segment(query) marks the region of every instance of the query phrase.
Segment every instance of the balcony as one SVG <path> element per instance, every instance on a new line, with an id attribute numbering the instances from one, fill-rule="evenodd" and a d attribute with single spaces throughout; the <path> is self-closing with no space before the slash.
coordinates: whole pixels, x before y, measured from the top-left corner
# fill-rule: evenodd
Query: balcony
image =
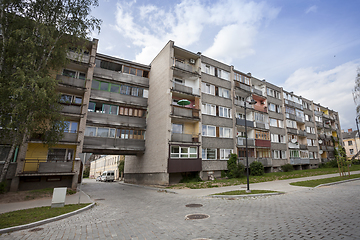
<path id="1" fill-rule="evenodd" d="M 236 118 L 236 125 L 245 126 L 245 119 L 242 119 Z M 247 127 L 252 127 L 252 128 L 254 127 L 254 123 L 255 122 L 251 121 L 246 120 L 246 123 Z"/>
<path id="2" fill-rule="evenodd" d="M 87 118 L 87 122 L 89 123 L 100 124 L 109 126 L 111 126 L 131 127 L 145 129 L 146 125 L 146 119 L 144 118 L 134 117 L 119 115 L 108 114 L 102 113 L 92 112 L 88 112 Z"/>
<path id="3" fill-rule="evenodd" d="M 304 137 L 308 136 L 307 135 L 307 132 L 303 130 L 298 130 L 298 135 Z"/>
<path id="4" fill-rule="evenodd" d="M 298 130 L 293 128 L 287 128 L 287 132 L 291 134 L 297 135 L 298 134 Z"/>
<path id="5" fill-rule="evenodd" d="M 194 66 L 192 65 L 191 65 L 178 61 L 175 60 L 173 65 L 174 69 L 178 69 L 184 71 L 194 74 L 199 74 L 196 71 Z"/>
<path id="6" fill-rule="evenodd" d="M 316 116 L 322 116 L 322 112 L 314 110 L 315 117 Z"/>
<path id="7" fill-rule="evenodd" d="M 257 147 L 270 148 L 271 146 L 271 142 L 270 140 L 256 139 L 255 140 L 255 146 Z"/>
<path id="8" fill-rule="evenodd" d="M 176 133 L 172 133 L 171 136 L 171 141 L 173 142 L 177 142 L 194 143 L 199 143 L 199 135 L 197 134 L 192 134 Z"/>
<path id="9" fill-rule="evenodd" d="M 267 113 L 268 112 L 267 109 L 266 104 L 258 105 L 260 104 L 255 104 L 254 107 L 255 110 Z"/>
<path id="10" fill-rule="evenodd" d="M 179 117 L 191 118 L 198 121 L 199 119 L 199 109 L 188 108 L 177 106 L 172 106 L 172 110 L 171 114 L 174 116 Z"/>
<path id="11" fill-rule="evenodd" d="M 251 92 L 251 87 L 245 84 L 241 83 L 237 81 L 235 81 L 235 86 L 239 88 L 248 92 Z"/>
<path id="12" fill-rule="evenodd" d="M 88 64 L 89 64 L 90 56 L 88 54 L 72 52 L 73 51 L 69 51 L 67 54 L 67 58 L 69 58 L 69 59 L 74 61 L 83 63 Z"/>
<path id="13" fill-rule="evenodd" d="M 253 87 L 252 89 L 251 87 L 251 91 L 257 95 L 259 96 L 263 96 L 262 91 L 257 89 Z"/>
<path id="14" fill-rule="evenodd" d="M 234 99 L 234 104 L 241 107 L 244 107 L 245 103 L 245 102 L 240 100 Z M 248 109 L 253 109 L 254 107 L 254 106 L 248 103 L 246 103 L 247 110 Z"/>
<path id="15" fill-rule="evenodd" d="M 64 132 L 63 137 L 60 141 L 60 143 L 66 143 L 75 144 L 79 144 L 78 139 L 78 134 L 76 133 L 65 133 Z"/>
<path id="16" fill-rule="evenodd" d="M 326 151 L 327 150 L 327 146 L 321 145 L 320 148 L 321 150 Z"/>
<path id="17" fill-rule="evenodd" d="M 319 164 L 319 159 L 310 159 L 310 164 Z"/>
<path id="18" fill-rule="evenodd" d="M 295 119 L 295 121 L 302 123 L 306 122 L 305 121 L 304 117 L 300 117 L 296 116 Z"/>
<path id="19" fill-rule="evenodd" d="M 296 115 L 288 113 L 286 113 L 286 118 L 296 121 Z"/>
<path id="20" fill-rule="evenodd" d="M 61 113 L 68 115 L 75 115 L 80 116 L 81 114 L 81 105 L 63 105 L 63 110 L 62 108 Z"/>
<path id="21" fill-rule="evenodd" d="M 75 161 L 46 161 L 45 159 L 39 160 L 41 159 L 26 159 L 24 162 L 23 170 L 22 174 L 26 174 L 33 173 L 42 174 L 49 173 L 53 174 L 58 173 L 72 173 L 74 164 Z"/>
<path id="22" fill-rule="evenodd" d="M 95 154 L 110 155 L 134 155 L 145 151 L 145 140 L 135 139 L 130 139 L 110 138 L 96 137 L 84 136 L 83 152 L 91 152 Z"/>
<path id="23" fill-rule="evenodd" d="M 303 105 L 300 104 L 292 101 L 290 100 L 285 99 L 285 104 L 289 106 L 297 108 L 303 110 Z"/>
<path id="24" fill-rule="evenodd" d="M 57 79 L 61 85 L 78 88 L 84 91 L 86 90 L 85 85 L 85 79 L 79 79 L 67 76 L 61 75 L 57 75 L 56 77 L 56 81 Z"/>
<path id="25" fill-rule="evenodd" d="M 330 151 L 334 151 L 334 147 L 332 146 L 327 146 L 327 150 Z"/>
<path id="26" fill-rule="evenodd" d="M 329 129 L 331 129 L 331 125 L 329 124 L 324 123 L 324 128 Z"/>
<path id="27" fill-rule="evenodd" d="M 295 165 L 300 165 L 301 163 L 301 158 L 299 157 L 290 157 L 290 164 Z"/>
<path id="28" fill-rule="evenodd" d="M 237 140 L 237 145 L 240 146 L 246 146 L 246 139 L 243 137 L 238 137 Z M 249 138 L 247 140 L 248 147 L 254 147 L 255 145 L 255 139 Z"/>
<path id="29" fill-rule="evenodd" d="M 102 68 L 98 67 L 94 68 L 94 77 L 99 77 L 103 79 L 111 80 L 115 80 L 117 81 L 126 83 L 145 87 L 149 87 L 149 79 L 144 77 L 115 71 L 110 70 Z"/>
<path id="30" fill-rule="evenodd" d="M 269 124 L 265 123 L 258 122 L 254 122 L 254 127 L 256 128 L 268 130 L 269 128 Z"/>
<path id="31" fill-rule="evenodd" d="M 183 93 L 193 95 L 199 95 L 199 89 L 194 89 L 191 87 L 181 84 L 174 82 L 173 83 L 173 90 Z"/>
<path id="32" fill-rule="evenodd" d="M 310 164 L 310 159 L 302 158 L 300 160 L 301 164 Z"/>
<path id="33" fill-rule="evenodd" d="M 300 151 L 301 150 L 307 150 L 308 148 L 308 146 L 304 144 L 299 144 Z"/>
<path id="34" fill-rule="evenodd" d="M 104 100 L 116 103 L 123 104 L 145 107 L 147 106 L 147 98 L 139 97 L 128 95 L 122 95 L 124 94 L 110 92 L 93 89 L 92 88 L 90 98 L 95 100 L 104 101 Z"/>
<path id="35" fill-rule="evenodd" d="M 262 163 L 264 167 L 268 167 L 272 166 L 272 159 L 270 158 L 258 158 L 258 162 Z"/>
<path id="36" fill-rule="evenodd" d="M 246 157 L 239 157 L 238 160 L 238 162 L 242 164 L 246 167 Z M 254 157 L 248 157 L 248 163 L 250 167 L 250 164 L 256 160 L 256 158 Z"/>

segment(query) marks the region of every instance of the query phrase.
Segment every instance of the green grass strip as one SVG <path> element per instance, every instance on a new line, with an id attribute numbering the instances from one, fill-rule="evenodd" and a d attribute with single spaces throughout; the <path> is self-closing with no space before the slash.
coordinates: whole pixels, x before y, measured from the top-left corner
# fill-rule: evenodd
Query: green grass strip
<path id="1" fill-rule="evenodd" d="M 213 194 L 214 195 L 248 195 L 255 194 L 272 193 L 277 193 L 277 191 L 265 190 L 251 190 L 251 192 L 249 193 L 246 192 L 246 190 L 233 190 L 235 191 L 230 191 L 226 192 Z"/>
<path id="2" fill-rule="evenodd" d="M 33 208 L 4 213 L 0 215 L 0 229 L 22 225 L 42 220 L 58 216 L 67 213 L 77 210 L 89 205 L 89 203 L 85 204 L 70 204 L 60 208 L 51 208 L 50 206 Z"/>
<path id="3" fill-rule="evenodd" d="M 296 186 L 311 187 L 315 187 L 319 185 L 324 184 L 336 182 L 352 179 L 356 178 L 360 178 L 360 174 L 355 174 L 350 176 L 340 177 L 341 176 L 336 177 L 320 179 L 304 181 L 302 181 L 290 183 L 290 185 Z"/>

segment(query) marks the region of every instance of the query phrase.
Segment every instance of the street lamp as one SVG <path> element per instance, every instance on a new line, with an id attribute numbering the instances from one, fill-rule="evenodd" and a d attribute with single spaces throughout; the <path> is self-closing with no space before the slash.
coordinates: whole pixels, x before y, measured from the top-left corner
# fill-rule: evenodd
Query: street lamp
<path id="1" fill-rule="evenodd" d="M 247 184 L 247 188 L 246 192 L 249 193 L 251 192 L 249 188 L 249 171 L 248 154 L 248 145 L 247 128 L 247 122 L 246 115 L 247 103 L 250 103 L 248 104 L 253 105 L 257 103 L 254 99 L 250 99 L 252 100 L 249 102 L 246 101 L 246 98 L 244 103 L 245 119 L 245 132 L 246 154 L 246 164 Z M 250 96 L 247 97 L 251 97 L 251 94 Z"/>

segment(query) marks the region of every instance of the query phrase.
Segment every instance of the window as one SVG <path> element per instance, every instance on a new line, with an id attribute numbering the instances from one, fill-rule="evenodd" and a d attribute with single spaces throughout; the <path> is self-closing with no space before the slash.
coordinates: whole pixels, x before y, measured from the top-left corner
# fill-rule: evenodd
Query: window
<path id="1" fill-rule="evenodd" d="M 295 115 L 295 109 L 293 108 L 287 107 L 286 105 L 285 109 L 285 113 L 287 113 Z"/>
<path id="2" fill-rule="evenodd" d="M 171 146 L 171 149 L 170 158 L 197 158 L 197 147 L 191 147 L 175 146 Z"/>
<path id="3" fill-rule="evenodd" d="M 210 95 L 215 95 L 215 86 L 213 85 L 202 82 L 202 86 L 201 88 L 203 89 L 201 89 L 203 93 L 212 94 Z"/>
<path id="4" fill-rule="evenodd" d="M 315 121 L 318 122 L 322 123 L 322 117 L 318 116 L 315 115 Z"/>
<path id="5" fill-rule="evenodd" d="M 355 154 L 354 153 L 354 149 L 349 149 L 351 155 Z"/>
<path id="6" fill-rule="evenodd" d="M 265 123 L 266 123 L 266 118 L 264 114 L 258 112 L 254 112 L 254 119 L 256 122 Z"/>
<path id="7" fill-rule="evenodd" d="M 114 128 L 107 128 L 99 127 L 95 127 L 88 126 L 85 130 L 85 136 L 94 136 L 98 137 L 113 138 L 115 137 L 115 132 L 116 132 Z"/>
<path id="8" fill-rule="evenodd" d="M 285 136 L 278 134 L 271 134 L 271 142 L 280 143 L 285 143 Z"/>
<path id="9" fill-rule="evenodd" d="M 63 149 L 51 148 L 48 150 L 47 161 L 69 161 L 73 160 L 74 154 L 74 150 L 72 149 Z"/>
<path id="10" fill-rule="evenodd" d="M 308 133 L 315 134 L 315 128 L 307 126 L 306 127 L 306 132 Z"/>
<path id="11" fill-rule="evenodd" d="M 120 107 L 116 106 L 107 104 L 103 104 L 102 108 L 102 112 L 107 114 L 111 114 L 116 115 L 118 114 L 118 108 Z"/>
<path id="12" fill-rule="evenodd" d="M 269 111 L 275 112 L 277 113 L 281 113 L 281 107 L 278 105 L 271 103 L 269 103 L 268 107 Z"/>
<path id="13" fill-rule="evenodd" d="M 203 148 L 202 151 L 202 159 L 205 160 L 216 160 L 217 158 L 217 149 Z"/>
<path id="14" fill-rule="evenodd" d="M 218 96 L 226 98 L 230 98 L 230 91 L 226 89 L 219 87 L 218 90 Z"/>
<path id="15" fill-rule="evenodd" d="M 240 74 L 234 72 L 234 80 L 238 81 L 245 84 L 250 85 L 250 79 L 247 77 Z"/>
<path id="16" fill-rule="evenodd" d="M 206 114 L 216 116 L 216 105 L 214 105 L 205 103 L 203 104 L 202 105 L 202 114 Z"/>
<path id="17" fill-rule="evenodd" d="M 122 65 L 120 64 L 107 61 L 98 59 L 95 60 L 96 66 L 97 67 L 110 70 L 113 71 L 121 72 L 122 68 Z"/>
<path id="18" fill-rule="evenodd" d="M 75 78 L 81 79 L 85 80 L 86 78 L 86 74 L 84 73 L 79 72 L 72 70 L 67 69 L 63 69 L 62 75 L 65 76 Z"/>
<path id="19" fill-rule="evenodd" d="M 229 108 L 219 106 L 218 108 L 219 110 L 219 116 L 222 117 L 231 118 L 231 109 Z"/>
<path id="20" fill-rule="evenodd" d="M 278 99 L 282 99 L 281 98 L 280 92 L 277 91 L 270 88 L 267 88 L 267 95 Z"/>
<path id="21" fill-rule="evenodd" d="M 202 135 L 205 136 L 212 137 L 216 137 L 216 127 L 214 126 L 206 125 L 202 125 Z"/>
<path id="22" fill-rule="evenodd" d="M 127 66 L 124 66 L 123 73 L 125 73 L 138 76 L 143 77 L 144 77 L 148 78 L 148 74 L 149 72 L 145 70 L 138 69 Z"/>
<path id="23" fill-rule="evenodd" d="M 269 149 L 256 149 L 256 153 L 258 158 L 269 158 L 271 157 L 271 153 Z"/>
<path id="24" fill-rule="evenodd" d="M 116 137 L 118 138 L 125 139 L 137 139 L 141 140 L 145 139 L 145 131 L 140 130 L 124 129 L 117 129 L 116 133 Z"/>
<path id="25" fill-rule="evenodd" d="M 286 151 L 282 150 L 273 150 L 273 158 L 276 159 L 286 159 Z"/>
<path id="26" fill-rule="evenodd" d="M 172 126 L 172 132 L 175 133 L 183 133 L 183 125 L 181 124 L 177 124 L 173 123 Z"/>
<path id="27" fill-rule="evenodd" d="M 305 121 L 313 122 L 312 121 L 312 117 L 309 115 L 305 114 Z"/>
<path id="28" fill-rule="evenodd" d="M 219 133 L 220 137 L 225 138 L 230 138 L 234 137 L 232 135 L 232 128 L 219 127 Z"/>
<path id="29" fill-rule="evenodd" d="M 353 144 L 351 140 L 349 141 L 348 142 L 348 146 L 352 146 Z"/>
<path id="30" fill-rule="evenodd" d="M 125 95 L 129 95 L 134 96 L 147 98 L 148 96 L 148 90 L 142 88 L 134 87 L 126 85 L 112 84 L 114 83 L 105 82 L 97 80 L 92 80 L 92 89 L 100 90 L 105 91 L 116 93 L 119 93 Z"/>
<path id="31" fill-rule="evenodd" d="M 274 119 L 270 118 L 270 126 L 275 127 L 283 128 L 284 126 L 283 122 L 282 120 Z"/>
<path id="32" fill-rule="evenodd" d="M 255 130 L 255 139 L 270 140 L 270 137 L 269 132 L 266 132 Z"/>
<path id="33" fill-rule="evenodd" d="M 223 160 L 228 160 L 230 157 L 230 155 L 233 151 L 233 149 L 220 149 L 220 159 Z"/>
<path id="34" fill-rule="evenodd" d="M 78 127 L 78 123 L 76 122 L 69 121 L 65 121 L 66 127 L 64 131 L 64 132 L 71 133 L 77 133 Z"/>
<path id="35" fill-rule="evenodd" d="M 61 94 L 60 101 L 60 103 L 75 105 L 81 105 L 82 103 L 82 97 L 78 96 L 65 94 Z"/>
<path id="36" fill-rule="evenodd" d="M 202 72 L 207 73 L 207 74 L 215 76 L 215 68 L 212 66 L 202 63 L 201 64 L 201 68 Z"/>
<path id="37" fill-rule="evenodd" d="M 316 144 L 315 139 L 307 139 L 307 145 L 310 146 L 316 146 Z"/>
<path id="38" fill-rule="evenodd" d="M 296 121 L 291 120 L 287 119 L 286 122 L 287 127 L 290 128 L 297 128 L 297 125 Z"/>
<path id="39" fill-rule="evenodd" d="M 229 74 L 230 76 L 229 72 L 228 72 L 224 70 L 215 68 L 215 76 L 216 76 L 225 80 L 229 80 Z"/>
<path id="40" fill-rule="evenodd" d="M 309 158 L 309 152 L 306 150 L 300 150 L 300 158 L 305 159 Z"/>
<path id="41" fill-rule="evenodd" d="M 299 150 L 290 150 L 290 158 L 298 158 L 301 156 L 299 154 Z"/>

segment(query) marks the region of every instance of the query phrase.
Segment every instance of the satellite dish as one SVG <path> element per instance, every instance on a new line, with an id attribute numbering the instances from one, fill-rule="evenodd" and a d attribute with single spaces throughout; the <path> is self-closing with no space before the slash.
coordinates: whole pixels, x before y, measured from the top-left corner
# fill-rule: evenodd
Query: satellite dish
<path id="1" fill-rule="evenodd" d="M 319 144 L 322 144 L 324 142 L 322 140 L 318 140 Z"/>
<path id="2" fill-rule="evenodd" d="M 298 141 L 295 139 L 291 139 L 292 144 L 293 143 L 296 143 Z"/>
<path id="3" fill-rule="evenodd" d="M 319 154 L 323 154 L 323 150 L 319 150 Z"/>

